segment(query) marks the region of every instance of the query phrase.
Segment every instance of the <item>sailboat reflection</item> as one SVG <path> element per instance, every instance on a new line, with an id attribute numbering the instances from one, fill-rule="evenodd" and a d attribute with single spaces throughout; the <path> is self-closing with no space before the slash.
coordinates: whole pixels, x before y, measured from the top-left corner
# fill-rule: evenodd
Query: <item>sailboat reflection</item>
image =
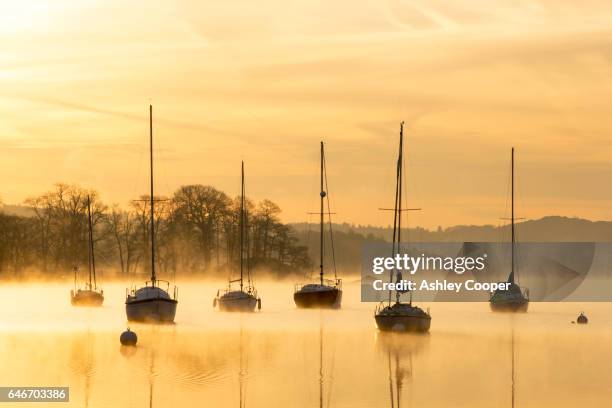
<path id="1" fill-rule="evenodd" d="M 411 387 L 414 372 L 413 369 L 413 357 L 425 349 L 429 342 L 429 335 L 414 335 L 386 332 L 378 332 L 376 336 L 376 343 L 381 352 L 387 357 L 389 392 L 389 399 L 391 408 L 400 408 L 402 402 L 405 398 L 401 397 L 404 386 L 404 382 L 407 381 L 408 391 L 408 406 L 412 406 L 412 400 L 413 394 Z"/>
<path id="2" fill-rule="evenodd" d="M 86 336 L 83 341 L 74 341 L 72 345 L 70 365 L 76 375 L 84 379 L 84 401 L 83 406 L 87 408 L 89 405 L 91 390 L 91 381 L 96 371 L 95 366 L 96 366 L 93 347 L 94 337 L 88 329 Z"/>
<path id="3" fill-rule="evenodd" d="M 515 406 L 515 338 L 514 327 L 512 324 L 511 331 L 511 407 L 514 408 Z"/>
<path id="4" fill-rule="evenodd" d="M 238 374 L 239 386 L 239 407 L 242 408 L 246 407 L 246 390 L 248 370 L 248 344 L 245 347 L 244 343 L 245 341 L 248 343 L 248 339 L 249 338 L 245 339 L 246 335 L 245 335 L 243 326 L 241 321 L 240 331 L 239 346 L 239 370 Z"/>
<path id="5" fill-rule="evenodd" d="M 149 372 L 148 376 L 149 380 L 149 408 L 153 408 L 154 392 L 154 379 L 156 375 L 155 372 L 155 361 L 156 355 L 155 351 L 151 351 L 151 363 L 149 368 Z"/>
<path id="6" fill-rule="evenodd" d="M 318 378 L 319 386 L 319 404 L 319 408 L 330 407 L 331 405 L 331 400 L 333 385 L 333 379 L 334 361 L 335 351 L 334 347 L 331 347 L 329 360 L 327 366 L 329 371 L 326 373 L 325 355 L 326 345 L 323 317 L 322 312 L 320 316 L 319 339 L 319 374 Z M 324 388 L 327 384 L 327 390 Z M 326 390 L 328 394 L 325 394 Z"/>

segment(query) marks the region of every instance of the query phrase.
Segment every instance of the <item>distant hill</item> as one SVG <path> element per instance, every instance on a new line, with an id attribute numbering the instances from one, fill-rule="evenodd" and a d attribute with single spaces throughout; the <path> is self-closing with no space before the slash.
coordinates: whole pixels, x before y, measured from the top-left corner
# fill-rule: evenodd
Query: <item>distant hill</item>
<path id="1" fill-rule="evenodd" d="M 516 237 L 519 242 L 612 242 L 612 221 L 592 221 L 584 219 L 555 216 L 550 216 L 535 220 L 528 220 L 515 224 Z M 334 244 L 336 256 L 336 263 L 339 270 L 358 273 L 361 267 L 362 246 L 366 243 L 378 241 L 385 241 L 390 242 L 392 238 L 392 227 L 383 227 L 345 224 L 331 224 L 334 231 Z M 506 225 L 499 227 L 491 225 L 476 226 L 472 225 L 459 225 L 446 228 L 440 228 L 433 230 L 418 228 L 402 229 L 402 239 L 417 242 L 498 242 L 510 240 L 510 226 Z M 318 266 L 319 247 L 318 224 L 296 223 L 292 225 L 300 242 L 308 247 L 310 256 Z M 326 253 L 330 253 L 331 243 L 326 241 Z"/>
<path id="2" fill-rule="evenodd" d="M 557 216 L 549 216 L 536 220 L 529 220 L 515 223 L 516 239 L 525 242 L 552 241 L 561 242 L 571 242 L 612 241 L 612 221 L 591 221 L 586 219 Z M 500 227 L 492 225 L 458 225 L 449 227 L 432 230 L 421 228 L 402 229 L 402 236 L 409 240 L 420 242 L 453 242 L 476 241 L 501 241 L 509 239 L 510 225 L 505 225 Z M 392 227 L 365 226 L 344 223 L 338 224 L 333 223 L 332 227 L 334 231 L 361 235 L 365 238 L 380 239 L 391 242 L 392 234 Z M 301 235 L 309 231 L 316 233 L 319 224 L 298 223 L 289 224 Z"/>
<path id="3" fill-rule="evenodd" d="M 25 217 L 29 217 L 34 215 L 32 209 L 26 206 L 20 205 L 0 205 L 0 212 L 8 215 L 12 215 Z"/>

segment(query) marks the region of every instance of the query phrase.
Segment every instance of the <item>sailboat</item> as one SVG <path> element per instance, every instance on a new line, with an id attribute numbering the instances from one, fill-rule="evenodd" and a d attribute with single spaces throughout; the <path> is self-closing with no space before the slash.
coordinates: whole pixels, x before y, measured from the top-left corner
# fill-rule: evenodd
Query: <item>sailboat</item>
<path id="1" fill-rule="evenodd" d="M 296 284 L 294 292 L 294 302 L 298 308 L 340 308 L 342 296 L 341 279 L 337 278 L 334 264 L 334 279 L 324 279 L 324 201 L 327 194 L 325 190 L 327 186 L 324 145 L 321 141 L 320 146 L 320 245 L 320 268 L 319 279 L 317 283 Z M 333 254 L 333 238 L 330 220 L 330 237 L 332 244 L 332 256 Z M 328 213 L 331 214 L 329 211 L 329 198 L 328 201 Z"/>
<path id="2" fill-rule="evenodd" d="M 71 304 L 75 306 L 101 306 L 104 300 L 103 290 L 97 287 L 95 263 L 92 220 L 91 213 L 91 201 L 88 195 L 87 200 L 88 232 L 88 262 L 89 278 L 84 288 L 77 288 L 77 276 L 78 268 L 75 268 L 75 285 L 74 290 L 71 290 Z"/>
<path id="3" fill-rule="evenodd" d="M 528 289 L 520 287 L 515 281 L 515 252 L 515 227 L 514 204 L 514 147 L 511 151 L 511 270 L 507 280 L 508 286 L 508 290 L 497 289 L 491 296 L 489 301 L 491 310 L 496 311 L 519 312 L 526 312 L 529 304 L 529 296 Z"/>
<path id="4" fill-rule="evenodd" d="M 386 331 L 413 332 L 428 332 L 430 328 L 431 320 L 429 313 L 418 307 L 412 304 L 412 292 L 410 291 L 410 298 L 409 303 L 402 303 L 399 298 L 403 292 L 395 291 L 395 303 L 392 304 L 392 296 L 390 291 L 386 307 L 382 301 L 375 311 L 375 320 L 379 330 Z M 402 209 L 403 162 L 403 121 L 400 125 L 400 130 L 399 151 L 396 170 L 396 183 L 394 213 L 393 241 L 392 246 L 392 258 L 401 251 L 401 216 L 403 211 L 414 210 L 419 209 Z M 400 282 L 402 278 L 401 272 L 397 270 L 391 270 L 389 280 L 393 281 L 395 271 L 396 282 Z"/>
<path id="5" fill-rule="evenodd" d="M 128 321 L 136 321 L 159 322 L 170 323 L 174 321 L 177 307 L 177 287 L 174 286 L 172 298 L 170 295 L 170 282 L 157 279 L 155 267 L 156 266 L 155 257 L 155 231 L 154 214 L 155 210 L 153 168 L 153 140 L 152 117 L 152 106 L 150 105 L 149 114 L 150 168 L 150 224 L 151 268 L 151 277 L 150 281 L 145 282 L 145 286 L 138 289 L 132 289 L 127 293 L 125 302 Z M 160 286 L 165 286 L 165 290 Z"/>
<path id="6" fill-rule="evenodd" d="M 233 280 L 230 277 L 227 288 L 221 296 L 219 290 L 213 302 L 213 307 L 218 306 L 220 311 L 253 312 L 256 306 L 261 310 L 261 299 L 257 297 L 257 292 L 253 284 L 252 277 L 249 265 L 248 246 L 244 244 L 248 241 L 248 232 L 247 215 L 245 205 L 244 161 L 242 162 L 241 169 L 241 181 L 240 214 L 239 229 L 240 227 L 240 278 Z M 232 283 L 239 283 L 239 290 L 232 290 Z M 247 276 L 246 283 L 244 278 L 245 271 Z M 246 251 L 246 266 L 245 263 L 245 249 Z"/>

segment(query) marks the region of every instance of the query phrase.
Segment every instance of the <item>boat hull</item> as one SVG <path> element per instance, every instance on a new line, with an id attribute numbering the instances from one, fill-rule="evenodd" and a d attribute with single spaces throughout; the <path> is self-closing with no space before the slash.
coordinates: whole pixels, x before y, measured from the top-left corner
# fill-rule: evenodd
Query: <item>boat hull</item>
<path id="1" fill-rule="evenodd" d="M 104 300 L 104 296 L 100 292 L 89 290 L 78 290 L 77 292 L 71 291 L 71 303 L 73 306 L 96 307 L 102 306 Z"/>
<path id="2" fill-rule="evenodd" d="M 431 323 L 431 317 L 427 316 L 412 316 L 390 315 L 379 315 L 374 316 L 378 329 L 382 331 L 393 332 L 412 332 L 425 333 L 429 331 Z"/>
<path id="3" fill-rule="evenodd" d="M 174 299 L 156 298 L 148 299 L 130 300 L 126 301 L 126 312 L 128 321 L 140 322 L 163 323 L 170 323 L 174 322 L 178 302 Z"/>
<path id="4" fill-rule="evenodd" d="M 522 313 L 526 312 L 529 307 L 529 298 L 527 289 L 523 289 L 515 283 L 513 281 L 506 290 L 497 289 L 488 301 L 492 311 L 497 312 L 501 312 Z"/>
<path id="5" fill-rule="evenodd" d="M 431 323 L 431 316 L 421 308 L 410 303 L 402 303 L 398 302 L 378 310 L 375 314 L 375 320 L 379 330 L 393 332 L 407 332 L 424 333 L 429 331 Z"/>
<path id="6" fill-rule="evenodd" d="M 217 303 L 220 311 L 229 312 L 253 312 L 257 305 L 258 299 L 251 295 L 244 294 L 244 296 L 236 297 L 232 296 L 224 295 L 218 298 Z"/>
<path id="7" fill-rule="evenodd" d="M 337 309 L 341 307 L 342 294 L 342 290 L 335 288 L 330 288 L 332 289 L 304 291 L 298 291 L 294 293 L 294 302 L 298 308 L 320 308 Z"/>
<path id="8" fill-rule="evenodd" d="M 529 304 L 528 296 L 523 293 L 524 292 L 516 283 L 511 283 L 507 290 L 503 290 L 499 289 L 494 292 L 490 299 L 490 307 L 493 312 L 527 312 Z"/>

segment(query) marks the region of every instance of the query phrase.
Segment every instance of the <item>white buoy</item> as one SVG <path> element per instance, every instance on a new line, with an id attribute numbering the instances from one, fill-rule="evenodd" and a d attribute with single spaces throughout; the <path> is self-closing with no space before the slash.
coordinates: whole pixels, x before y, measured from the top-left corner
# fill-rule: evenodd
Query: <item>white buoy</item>
<path id="1" fill-rule="evenodd" d="M 129 327 L 127 330 L 123 332 L 120 336 L 120 341 L 122 345 L 129 346 L 135 346 L 137 342 L 137 337 L 136 333 L 131 331 Z"/>

